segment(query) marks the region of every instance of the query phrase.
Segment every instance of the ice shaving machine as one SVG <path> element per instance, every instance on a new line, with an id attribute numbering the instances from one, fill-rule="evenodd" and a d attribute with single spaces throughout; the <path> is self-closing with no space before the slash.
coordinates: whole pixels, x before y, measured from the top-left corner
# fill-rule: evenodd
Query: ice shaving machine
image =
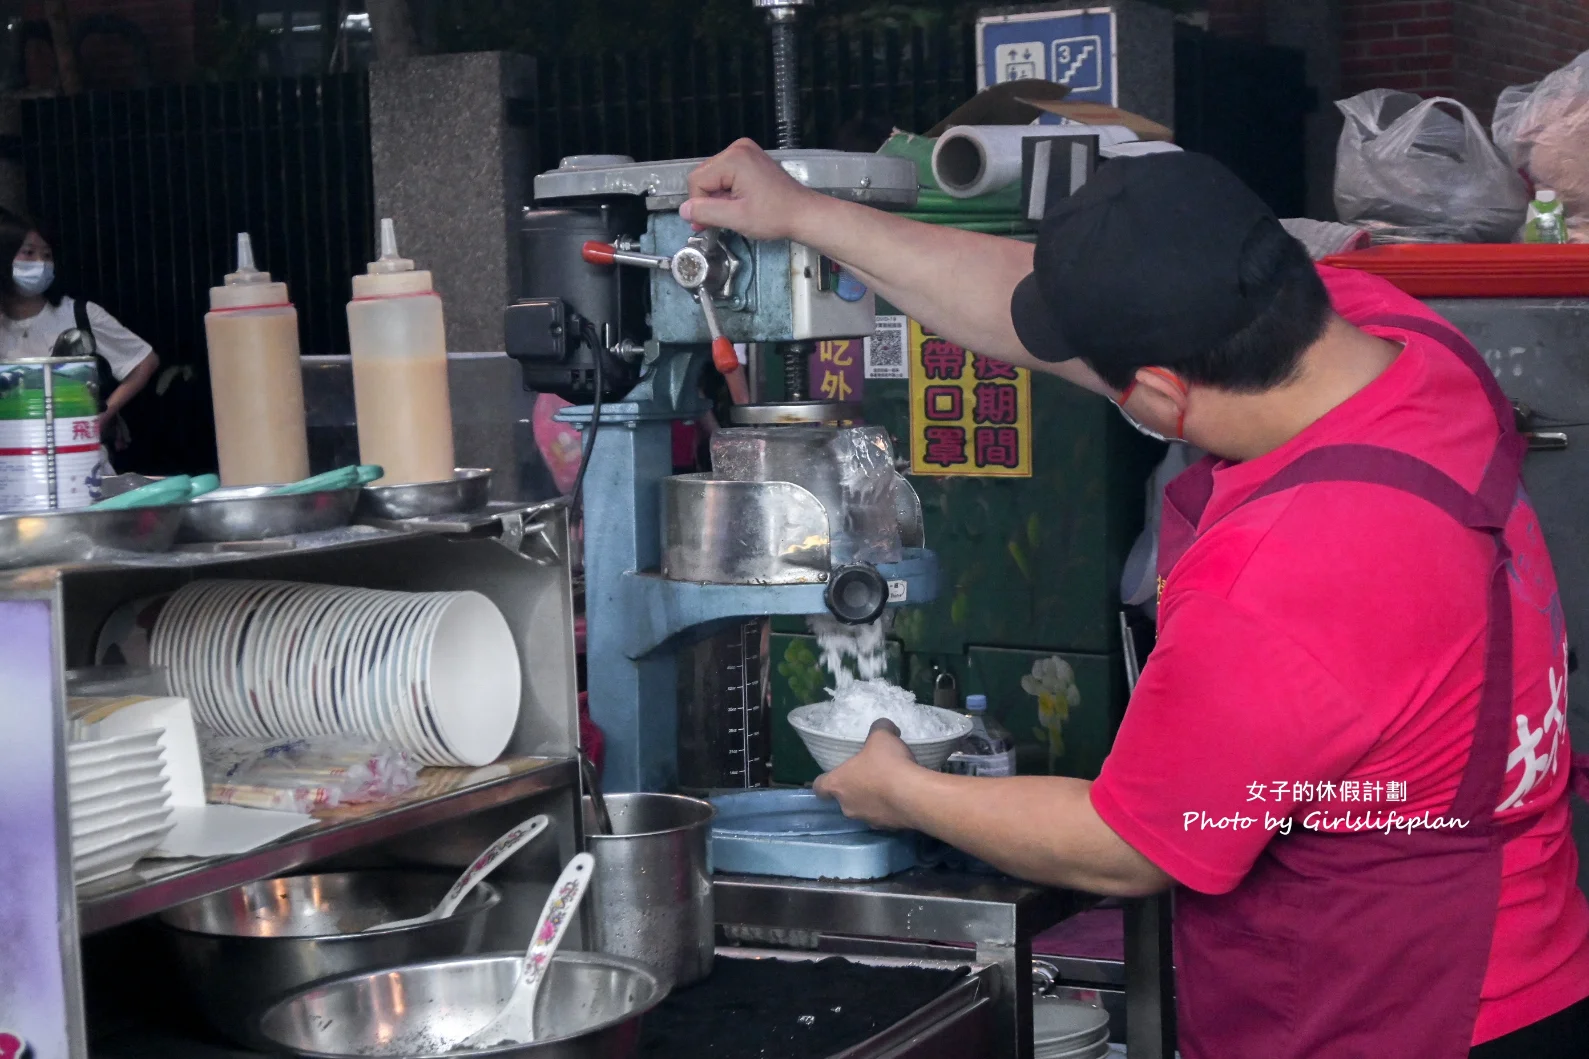
<path id="1" fill-rule="evenodd" d="M 535 180 L 535 205 L 521 217 L 519 297 L 505 312 L 506 350 L 522 364 L 525 387 L 583 403 L 562 413 L 585 432 L 589 457 L 583 485 L 588 677 L 591 713 L 607 739 L 605 787 L 613 791 L 667 791 L 677 784 L 677 650 L 746 617 L 829 613 L 852 625 L 878 619 L 886 607 L 931 602 L 938 590 L 937 558 L 925 548 L 919 499 L 896 467 L 888 433 L 862 425 L 856 407 L 811 399 L 806 370 L 814 342 L 870 336 L 874 328 L 874 296 L 856 278 L 810 248 L 787 241 L 755 241 L 726 230 L 696 231 L 678 215 L 696 159 L 638 163 L 624 156 L 572 157 Z M 787 172 L 813 190 L 885 208 L 910 208 L 916 201 L 916 171 L 909 161 L 874 155 L 791 149 L 772 153 Z M 700 385 L 708 366 L 724 375 L 734 396 L 731 424 L 713 434 L 711 472 L 673 476 L 671 424 L 710 411 Z M 769 361 L 782 357 L 788 401 L 758 402 L 737 349 L 749 345 Z"/>

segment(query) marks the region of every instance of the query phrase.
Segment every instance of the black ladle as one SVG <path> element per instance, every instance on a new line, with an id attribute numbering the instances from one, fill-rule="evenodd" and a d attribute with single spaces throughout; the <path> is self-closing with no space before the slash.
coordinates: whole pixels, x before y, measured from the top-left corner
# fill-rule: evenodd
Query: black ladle
<path id="1" fill-rule="evenodd" d="M 582 750 L 579 754 L 581 772 L 586 790 L 591 800 L 595 818 L 596 834 L 609 836 L 614 833 L 611 819 L 602 794 L 600 782 L 593 762 Z"/>

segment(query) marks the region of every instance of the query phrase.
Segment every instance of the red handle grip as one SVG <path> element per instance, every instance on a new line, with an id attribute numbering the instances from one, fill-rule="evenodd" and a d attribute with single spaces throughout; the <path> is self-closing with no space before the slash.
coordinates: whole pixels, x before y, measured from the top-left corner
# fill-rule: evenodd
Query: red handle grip
<path id="1" fill-rule="evenodd" d="M 589 263 L 599 265 L 611 265 L 615 263 L 616 247 L 610 244 L 589 241 L 583 244 L 582 251 L 582 258 Z"/>
<path id="2" fill-rule="evenodd" d="M 713 339 L 712 348 L 713 364 L 723 376 L 729 388 L 731 401 L 736 405 L 749 404 L 750 398 L 747 379 L 742 369 L 733 345 L 725 336 Z"/>

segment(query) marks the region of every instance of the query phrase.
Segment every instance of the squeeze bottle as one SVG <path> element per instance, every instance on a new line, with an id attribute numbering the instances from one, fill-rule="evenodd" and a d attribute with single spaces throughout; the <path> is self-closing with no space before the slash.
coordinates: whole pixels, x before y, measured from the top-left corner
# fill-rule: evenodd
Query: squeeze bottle
<path id="1" fill-rule="evenodd" d="M 379 259 L 369 264 L 367 273 L 352 277 L 353 297 L 347 308 L 353 369 L 360 463 L 380 465 L 386 472 L 380 484 L 390 485 L 445 481 L 454 477 L 454 450 L 442 302 L 433 289 L 430 271 L 415 271 L 414 262 L 398 256 L 394 222 L 389 218 L 381 220 L 381 251 Z"/>
<path id="2" fill-rule="evenodd" d="M 221 483 L 236 486 L 291 483 L 309 476 L 309 463 L 304 396 L 296 311 L 288 299 L 287 284 L 272 281 L 270 274 L 256 270 L 249 234 L 237 234 L 237 269 L 224 277 L 224 284 L 210 289 L 210 311 L 204 316 Z"/>

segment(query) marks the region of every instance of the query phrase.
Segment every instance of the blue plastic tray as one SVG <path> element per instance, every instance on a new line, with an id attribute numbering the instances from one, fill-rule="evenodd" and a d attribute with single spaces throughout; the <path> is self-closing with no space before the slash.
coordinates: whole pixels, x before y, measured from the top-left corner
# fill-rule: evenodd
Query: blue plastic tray
<path id="1" fill-rule="evenodd" d="M 725 794 L 709 799 L 718 811 L 712 827 L 711 848 L 714 870 L 729 873 L 812 879 L 868 880 L 882 878 L 918 866 L 917 834 L 877 831 L 862 822 L 846 818 L 835 801 L 820 798 L 808 790 L 763 789 Z"/>

